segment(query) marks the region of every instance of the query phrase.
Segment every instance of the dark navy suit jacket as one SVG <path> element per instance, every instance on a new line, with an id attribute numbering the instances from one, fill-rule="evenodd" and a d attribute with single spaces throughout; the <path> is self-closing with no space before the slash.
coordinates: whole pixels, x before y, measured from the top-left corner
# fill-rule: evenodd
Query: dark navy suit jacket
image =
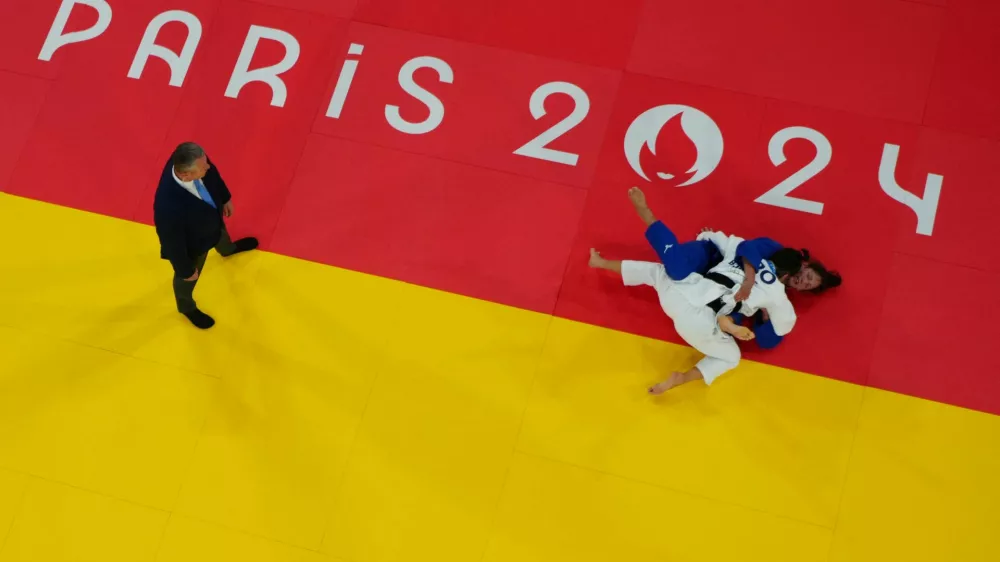
<path id="1" fill-rule="evenodd" d="M 219 242 L 224 226 L 222 211 L 223 205 L 230 201 L 231 195 L 217 168 L 209 161 L 211 167 L 202 181 L 215 203 L 217 208 L 195 196 L 174 180 L 172 169 L 172 164 L 169 160 L 162 171 L 154 201 L 154 222 L 161 247 L 161 258 L 170 261 L 177 276 L 186 279 L 195 273 L 195 259 L 206 253 Z"/>

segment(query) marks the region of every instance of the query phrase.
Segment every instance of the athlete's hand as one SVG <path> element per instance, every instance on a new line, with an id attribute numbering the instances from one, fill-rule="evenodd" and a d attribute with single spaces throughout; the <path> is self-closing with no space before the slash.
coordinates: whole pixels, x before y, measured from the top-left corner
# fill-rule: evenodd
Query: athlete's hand
<path id="1" fill-rule="evenodd" d="M 735 294 L 733 299 L 737 302 L 741 302 L 746 300 L 749 296 L 752 290 L 753 286 L 750 284 L 743 284 Z"/>

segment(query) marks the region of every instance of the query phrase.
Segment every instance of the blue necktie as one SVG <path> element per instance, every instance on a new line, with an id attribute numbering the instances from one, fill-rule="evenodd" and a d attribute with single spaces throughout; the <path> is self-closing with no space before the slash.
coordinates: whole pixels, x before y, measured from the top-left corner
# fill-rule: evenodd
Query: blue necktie
<path id="1" fill-rule="evenodd" d="M 204 185 L 201 180 L 195 180 L 194 184 L 199 195 L 202 199 L 209 204 L 214 208 L 218 208 L 215 203 L 208 191 Z"/>

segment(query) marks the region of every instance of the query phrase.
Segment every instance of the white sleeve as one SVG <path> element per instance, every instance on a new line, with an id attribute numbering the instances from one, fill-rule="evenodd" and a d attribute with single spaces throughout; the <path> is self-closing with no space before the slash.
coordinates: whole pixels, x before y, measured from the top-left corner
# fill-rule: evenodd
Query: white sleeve
<path id="1" fill-rule="evenodd" d="M 794 308 L 789 300 L 786 298 L 777 299 L 765 308 L 767 312 L 775 334 L 779 336 L 784 336 L 790 333 L 796 322 L 797 317 Z"/>

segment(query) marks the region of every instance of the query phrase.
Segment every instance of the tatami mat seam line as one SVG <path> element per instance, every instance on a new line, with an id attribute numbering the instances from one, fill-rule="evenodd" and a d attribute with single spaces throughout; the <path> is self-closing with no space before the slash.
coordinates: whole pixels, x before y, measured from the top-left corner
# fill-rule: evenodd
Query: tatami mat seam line
<path id="1" fill-rule="evenodd" d="M 501 506 L 506 493 L 515 456 L 518 452 L 518 446 L 527 415 L 527 411 L 530 406 L 530 401 L 537 383 L 545 353 L 556 317 L 550 315 L 542 345 L 536 358 L 535 365 L 523 408 L 520 415 L 520 419 L 513 443 L 502 483 L 493 510 L 493 518 L 489 527 L 490 531 L 480 561 L 484 562 L 489 552 L 489 547 L 495 534 Z"/>
<path id="2" fill-rule="evenodd" d="M 732 501 L 718 499 L 693 492 L 646 480 L 612 472 L 598 468 L 555 458 L 540 454 L 517 449 L 517 453 L 522 455 L 540 460 L 594 473 L 632 483 L 655 488 L 720 505 L 733 507 L 808 526 L 833 531 L 831 527 L 821 524 L 805 520 Z"/>

